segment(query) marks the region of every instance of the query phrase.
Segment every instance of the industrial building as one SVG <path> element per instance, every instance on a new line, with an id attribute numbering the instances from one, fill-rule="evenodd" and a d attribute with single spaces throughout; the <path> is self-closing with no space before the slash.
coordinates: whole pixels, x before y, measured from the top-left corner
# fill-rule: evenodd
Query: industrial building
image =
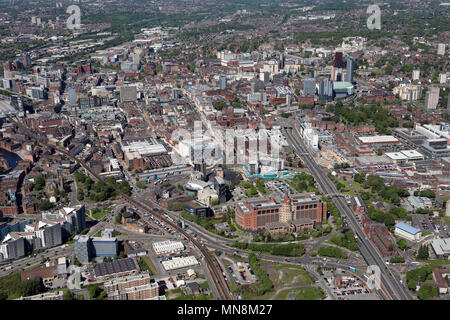
<path id="1" fill-rule="evenodd" d="M 152 245 L 153 250 L 157 256 L 176 253 L 180 252 L 184 250 L 184 245 L 181 241 L 177 241 L 167 240 L 168 241 L 153 242 Z"/>
<path id="2" fill-rule="evenodd" d="M 187 257 L 175 257 L 170 260 L 166 261 L 162 261 L 162 266 L 163 264 L 164 269 L 168 271 L 182 268 L 199 264 L 198 260 L 193 256 L 189 256 Z"/>
<path id="3" fill-rule="evenodd" d="M 447 239 L 436 239 L 431 242 L 431 246 L 438 259 L 450 259 L 450 241 L 447 237 Z"/>

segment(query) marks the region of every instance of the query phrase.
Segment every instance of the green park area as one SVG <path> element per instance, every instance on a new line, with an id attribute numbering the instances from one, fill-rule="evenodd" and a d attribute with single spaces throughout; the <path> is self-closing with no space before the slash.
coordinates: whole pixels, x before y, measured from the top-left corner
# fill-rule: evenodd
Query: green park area
<path id="1" fill-rule="evenodd" d="M 355 238 L 352 232 L 348 231 L 343 234 L 341 233 L 335 235 L 328 240 L 329 243 L 332 243 L 336 245 L 341 246 L 353 251 L 357 251 L 358 249 L 357 243 Z"/>
<path id="2" fill-rule="evenodd" d="M 330 257 L 340 259 L 347 259 L 347 256 L 345 252 L 339 248 L 337 247 L 331 247 L 321 246 L 318 251 L 318 255 L 322 257 Z"/>

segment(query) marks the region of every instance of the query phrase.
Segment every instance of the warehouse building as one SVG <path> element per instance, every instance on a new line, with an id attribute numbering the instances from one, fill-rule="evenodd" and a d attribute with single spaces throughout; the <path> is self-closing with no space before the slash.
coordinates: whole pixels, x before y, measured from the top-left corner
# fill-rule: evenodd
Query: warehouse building
<path id="1" fill-rule="evenodd" d="M 170 254 L 177 253 L 183 251 L 185 247 L 184 247 L 183 243 L 179 241 L 174 241 L 169 240 L 165 241 L 155 242 L 152 244 L 153 250 L 157 256 Z"/>
<path id="2" fill-rule="evenodd" d="M 193 256 L 189 256 L 187 257 L 176 257 L 168 261 L 162 261 L 162 264 L 165 270 L 169 271 L 171 270 L 178 269 L 190 266 L 197 265 L 198 265 L 198 263 L 197 259 Z"/>
<path id="3" fill-rule="evenodd" d="M 431 245 L 433 249 L 434 252 L 438 258 L 439 259 L 446 259 L 450 260 L 450 240 L 448 239 L 437 239 L 432 241 Z"/>

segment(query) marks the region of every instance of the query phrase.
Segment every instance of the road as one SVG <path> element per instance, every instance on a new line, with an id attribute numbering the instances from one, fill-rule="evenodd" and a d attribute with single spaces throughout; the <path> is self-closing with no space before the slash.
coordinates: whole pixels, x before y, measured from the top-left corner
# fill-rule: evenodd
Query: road
<path id="1" fill-rule="evenodd" d="M 355 214 L 347 205 L 345 201 L 342 197 L 333 197 L 332 201 L 336 206 L 340 213 L 347 214 L 349 225 L 354 233 L 357 237 L 358 246 L 361 254 L 368 265 L 378 265 L 381 271 L 381 288 L 387 298 L 398 300 L 408 300 L 412 299 L 407 288 L 400 283 L 400 279 L 396 279 L 389 268 L 387 267 L 383 258 L 366 235 L 357 221 Z M 295 129 L 288 127 L 284 127 L 283 132 L 288 142 L 302 158 L 325 194 L 337 194 L 339 193 L 334 184 L 328 177 L 324 171 L 319 167 L 303 142 L 298 133 Z"/>

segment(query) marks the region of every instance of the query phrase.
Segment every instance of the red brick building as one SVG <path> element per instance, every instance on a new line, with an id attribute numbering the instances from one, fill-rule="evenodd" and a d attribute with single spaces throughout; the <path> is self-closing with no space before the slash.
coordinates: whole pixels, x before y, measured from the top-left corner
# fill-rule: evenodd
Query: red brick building
<path id="1" fill-rule="evenodd" d="M 311 193 L 304 193 L 290 196 L 279 194 L 273 194 L 265 198 L 249 198 L 235 203 L 235 216 L 236 224 L 244 230 L 253 231 L 265 230 L 274 223 L 290 223 L 304 219 L 310 219 L 312 223 L 321 223 L 327 216 L 327 207 L 326 203 L 322 201 L 321 197 Z M 299 226 L 303 225 L 307 226 L 311 224 L 306 220 L 301 223 L 297 223 Z"/>

